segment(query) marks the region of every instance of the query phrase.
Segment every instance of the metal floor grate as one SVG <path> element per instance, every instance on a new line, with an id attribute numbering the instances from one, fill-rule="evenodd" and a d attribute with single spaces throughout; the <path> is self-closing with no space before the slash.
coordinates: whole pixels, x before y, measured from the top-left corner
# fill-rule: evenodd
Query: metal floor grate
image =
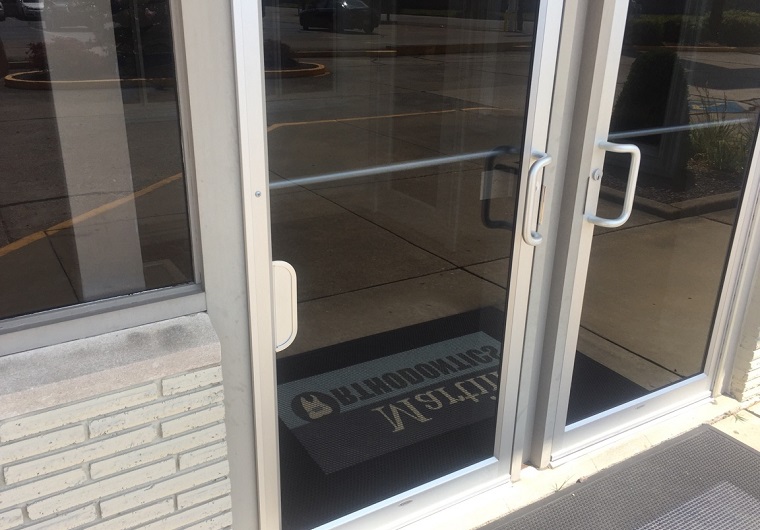
<path id="1" fill-rule="evenodd" d="M 486 526 L 483 530 L 579 529 L 652 530 L 760 530 L 760 453 L 708 426 L 704 426 L 599 473 L 584 483 L 575 485 L 542 501 Z"/>

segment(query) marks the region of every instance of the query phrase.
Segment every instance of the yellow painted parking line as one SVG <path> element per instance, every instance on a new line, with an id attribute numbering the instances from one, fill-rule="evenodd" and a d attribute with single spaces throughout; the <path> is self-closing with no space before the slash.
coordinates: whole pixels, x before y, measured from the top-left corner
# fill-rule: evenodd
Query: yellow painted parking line
<path id="1" fill-rule="evenodd" d="M 365 121 L 381 119 L 387 119 L 449 113 L 461 111 L 465 112 L 469 111 L 486 110 L 507 110 L 494 107 L 467 107 L 469 108 L 451 109 L 433 111 L 402 113 L 385 115 L 365 116 L 345 118 L 292 122 L 287 122 L 272 124 L 267 129 L 267 133 L 283 127 L 310 125 L 316 124 L 339 123 L 357 121 Z"/>
<path id="2" fill-rule="evenodd" d="M 95 208 L 84 213 L 40 231 L 31 234 L 0 248 L 0 257 L 27 246 L 46 237 L 48 232 L 55 232 L 72 227 L 77 224 L 114 209 L 165 186 L 182 178 L 183 173 L 179 173 L 165 178 L 138 191 Z"/>

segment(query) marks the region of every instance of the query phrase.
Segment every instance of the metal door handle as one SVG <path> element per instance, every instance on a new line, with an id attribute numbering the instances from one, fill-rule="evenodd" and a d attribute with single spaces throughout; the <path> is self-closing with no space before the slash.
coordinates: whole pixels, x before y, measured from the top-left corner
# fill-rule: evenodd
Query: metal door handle
<path id="1" fill-rule="evenodd" d="M 552 157 L 545 153 L 537 151 L 533 151 L 532 156 L 538 159 L 529 167 L 526 199 L 526 206 L 524 211 L 523 228 L 523 239 L 528 245 L 537 246 L 542 243 L 543 237 L 531 228 L 537 225 L 535 210 L 536 197 L 540 184 L 539 176 L 543 168 L 552 162 Z"/>
<path id="2" fill-rule="evenodd" d="M 624 224 L 629 218 L 632 211 L 635 193 L 641 158 L 641 154 L 639 149 L 636 145 L 630 144 L 618 144 L 606 141 L 598 143 L 598 147 L 603 150 L 618 153 L 627 153 L 631 155 L 631 161 L 623 207 L 621 215 L 614 219 L 602 218 L 590 213 L 585 213 L 585 219 L 590 222 L 600 227 L 615 228 Z"/>
<path id="3" fill-rule="evenodd" d="M 274 306 L 274 317 L 275 351 L 279 352 L 290 346 L 295 339 L 298 329 L 297 294 L 297 277 L 296 272 L 290 264 L 284 261 L 272 261 L 272 267 Z"/>

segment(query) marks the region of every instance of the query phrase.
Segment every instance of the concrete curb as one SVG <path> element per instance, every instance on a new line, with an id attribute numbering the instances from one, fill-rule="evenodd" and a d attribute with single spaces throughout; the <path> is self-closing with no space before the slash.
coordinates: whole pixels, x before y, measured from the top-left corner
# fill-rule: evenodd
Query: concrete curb
<path id="1" fill-rule="evenodd" d="M 324 65 L 317 63 L 300 63 L 311 67 L 309 68 L 274 70 L 265 70 L 265 78 L 295 78 L 312 77 L 329 73 Z"/>
<path id="2" fill-rule="evenodd" d="M 730 52 L 751 53 L 756 53 L 760 52 L 760 47 L 742 47 L 720 46 L 679 45 L 661 46 L 643 46 L 635 45 L 629 46 L 625 45 L 622 51 L 639 51 L 641 52 L 663 50 L 670 50 L 678 52 L 703 52 L 726 53 Z"/>
<path id="3" fill-rule="evenodd" d="M 176 86 L 176 80 L 171 78 L 143 78 L 121 79 L 83 80 L 76 80 L 68 81 L 56 80 L 52 81 L 46 80 L 30 80 L 21 78 L 25 75 L 43 73 L 38 70 L 36 71 L 31 71 L 9 74 L 4 77 L 4 85 L 9 88 L 31 90 L 74 89 L 89 89 L 110 88 L 118 85 L 122 88 L 138 88 L 144 84 L 148 84 L 152 86 L 171 87 Z"/>
<path id="4" fill-rule="evenodd" d="M 738 204 L 739 192 L 731 192 L 722 194 L 683 201 L 671 204 L 666 204 L 638 196 L 634 200 L 634 208 L 638 210 L 658 216 L 668 220 L 673 220 L 716 212 L 734 207 Z M 604 199 L 623 205 L 625 193 L 602 185 L 600 195 Z"/>

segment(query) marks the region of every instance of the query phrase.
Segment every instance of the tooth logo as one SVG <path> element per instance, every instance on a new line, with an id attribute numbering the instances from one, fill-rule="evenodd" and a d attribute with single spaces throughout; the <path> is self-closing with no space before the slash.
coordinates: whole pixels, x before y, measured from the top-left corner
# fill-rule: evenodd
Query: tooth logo
<path id="1" fill-rule="evenodd" d="M 320 392 L 307 392 L 298 395 L 293 398 L 291 405 L 294 412 L 301 418 L 308 421 L 317 421 L 327 417 L 340 410 L 339 405 L 335 399 L 328 395 Z"/>
<path id="2" fill-rule="evenodd" d="M 332 413 L 333 409 L 319 400 L 316 396 L 312 395 L 312 401 L 309 401 L 304 397 L 299 398 L 304 409 L 312 420 L 315 420 Z"/>

